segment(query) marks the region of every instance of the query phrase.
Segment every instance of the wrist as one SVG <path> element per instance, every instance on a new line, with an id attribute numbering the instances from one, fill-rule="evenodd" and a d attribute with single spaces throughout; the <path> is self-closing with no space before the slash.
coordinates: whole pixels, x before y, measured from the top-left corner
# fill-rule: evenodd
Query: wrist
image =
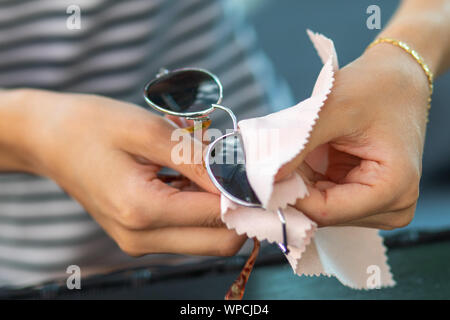
<path id="1" fill-rule="evenodd" d="M 383 37 L 392 38 L 406 43 L 423 57 L 425 62 L 436 76 L 445 72 L 449 68 L 450 48 L 450 4 L 445 0 L 430 0 L 424 1 L 420 0 L 418 1 L 403 1 L 399 9 L 389 24 L 381 33 L 378 37 Z"/>
<path id="2" fill-rule="evenodd" d="M 380 85 L 382 95 L 392 103 L 397 106 L 392 112 L 396 110 L 401 114 L 408 113 L 414 115 L 425 128 L 428 110 L 428 100 L 430 96 L 429 81 L 424 71 L 419 63 L 407 52 L 401 48 L 389 43 L 379 43 L 364 52 L 360 59 L 362 64 L 366 66 L 364 69 L 366 73 L 373 75 L 377 80 Z"/>
<path id="3" fill-rule="evenodd" d="M 401 48 L 390 43 L 383 42 L 375 45 L 364 52 L 361 58 L 367 64 L 371 66 L 373 72 L 382 73 L 391 78 L 395 82 L 403 84 L 402 87 L 406 90 L 414 91 L 427 99 L 430 93 L 427 74 L 419 63 L 412 55 Z"/>
<path id="4" fill-rule="evenodd" d="M 0 172 L 16 171 L 40 174 L 37 164 L 37 154 L 39 139 L 36 135 L 34 129 L 36 125 L 33 121 L 27 102 L 32 91 L 31 89 L 13 89 L 9 90 L 4 90 L 0 91 Z"/>

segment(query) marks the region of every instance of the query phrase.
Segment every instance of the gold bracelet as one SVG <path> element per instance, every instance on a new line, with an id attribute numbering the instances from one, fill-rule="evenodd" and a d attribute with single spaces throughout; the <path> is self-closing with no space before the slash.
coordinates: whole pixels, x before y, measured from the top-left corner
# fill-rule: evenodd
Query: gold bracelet
<path id="1" fill-rule="evenodd" d="M 378 38 L 369 45 L 366 50 L 370 49 L 372 47 L 377 44 L 382 43 L 389 43 L 398 47 L 402 49 L 411 55 L 419 64 L 425 73 L 428 81 L 429 88 L 430 94 L 428 98 L 427 115 L 426 115 L 428 123 L 429 119 L 429 111 L 431 107 L 431 96 L 433 92 L 433 74 L 427 65 L 422 57 L 414 50 L 408 45 L 404 42 L 395 39 L 389 38 Z"/>

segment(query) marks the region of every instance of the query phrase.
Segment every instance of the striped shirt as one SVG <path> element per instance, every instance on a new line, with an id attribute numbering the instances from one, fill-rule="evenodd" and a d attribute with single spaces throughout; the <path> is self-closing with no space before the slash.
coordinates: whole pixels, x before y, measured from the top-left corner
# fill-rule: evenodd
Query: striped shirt
<path id="1" fill-rule="evenodd" d="M 0 88 L 31 87 L 59 91 L 93 93 L 143 105 L 142 86 L 155 75 L 160 68 L 198 67 L 207 69 L 218 75 L 224 87 L 223 104 L 234 109 L 240 119 L 267 113 L 269 106 L 286 106 L 290 104 L 288 88 L 276 76 L 264 55 L 257 47 L 252 29 L 245 24 L 240 10 L 228 0 L 42 0 L 0 0 Z M 80 265 L 83 276 L 139 264 L 170 264 L 186 262 L 196 258 L 177 255 L 152 255 L 141 258 L 128 258 L 81 206 L 49 179 L 21 173 L 2 173 L 0 177 L 0 286 L 22 286 L 67 276 L 66 269 L 69 265 Z M 66 21 L 74 15 L 67 7 L 74 5 L 80 9 L 80 29 L 70 29 Z M 231 127 L 220 116 L 212 119 L 220 127 Z"/>

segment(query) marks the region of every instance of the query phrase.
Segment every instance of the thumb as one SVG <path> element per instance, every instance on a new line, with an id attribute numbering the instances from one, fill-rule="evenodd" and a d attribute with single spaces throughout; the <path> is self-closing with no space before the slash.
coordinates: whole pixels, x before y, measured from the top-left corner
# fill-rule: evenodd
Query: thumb
<path id="1" fill-rule="evenodd" d="M 214 185 L 206 169 L 204 161 L 204 157 L 207 147 L 201 140 L 202 134 L 202 130 L 196 131 L 193 137 L 189 131 L 179 128 L 171 128 L 170 138 L 165 143 L 164 159 L 165 165 L 179 172 L 195 183 L 200 187 L 205 190 L 213 193 L 220 194 L 219 190 Z M 165 134 L 169 137 L 169 131 Z"/>
<path id="2" fill-rule="evenodd" d="M 178 171 L 194 182 L 200 187 L 206 191 L 218 194 L 220 194 L 220 192 L 214 185 L 207 171 L 205 164 L 204 156 L 207 148 L 207 146 L 198 140 L 192 139 L 192 157 L 190 162 L 183 162 L 176 164 L 171 168 Z"/>
<path id="3" fill-rule="evenodd" d="M 127 126 L 126 139 L 122 147 L 130 153 L 141 156 L 147 159 L 152 163 L 159 166 L 168 167 L 182 174 L 195 183 L 201 188 L 212 193 L 220 194 L 210 179 L 204 164 L 203 155 L 207 146 L 203 144 L 200 138 L 196 138 L 191 135 L 189 131 L 179 127 L 173 120 L 153 114 L 143 109 L 139 118 L 134 119 L 133 125 Z"/>
<path id="4" fill-rule="evenodd" d="M 333 141 L 339 138 L 350 134 L 353 130 L 354 114 L 349 107 L 342 107 L 341 103 L 339 103 L 335 93 L 330 95 L 319 113 L 319 117 L 314 125 L 304 149 L 293 159 L 289 162 L 285 164 L 280 168 L 275 177 L 275 181 L 279 181 L 284 179 L 297 169 L 311 151 L 322 145 Z"/>

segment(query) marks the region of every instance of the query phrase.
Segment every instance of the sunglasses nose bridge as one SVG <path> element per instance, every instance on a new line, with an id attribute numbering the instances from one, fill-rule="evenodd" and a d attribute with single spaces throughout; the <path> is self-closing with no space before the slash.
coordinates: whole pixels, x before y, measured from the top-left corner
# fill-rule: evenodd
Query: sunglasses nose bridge
<path id="1" fill-rule="evenodd" d="M 238 130 L 238 126 L 237 119 L 235 115 L 231 109 L 227 107 L 217 104 L 212 104 L 212 106 L 213 108 L 222 110 L 226 112 L 231 118 L 233 123 L 233 127 L 234 131 L 236 131 Z"/>

